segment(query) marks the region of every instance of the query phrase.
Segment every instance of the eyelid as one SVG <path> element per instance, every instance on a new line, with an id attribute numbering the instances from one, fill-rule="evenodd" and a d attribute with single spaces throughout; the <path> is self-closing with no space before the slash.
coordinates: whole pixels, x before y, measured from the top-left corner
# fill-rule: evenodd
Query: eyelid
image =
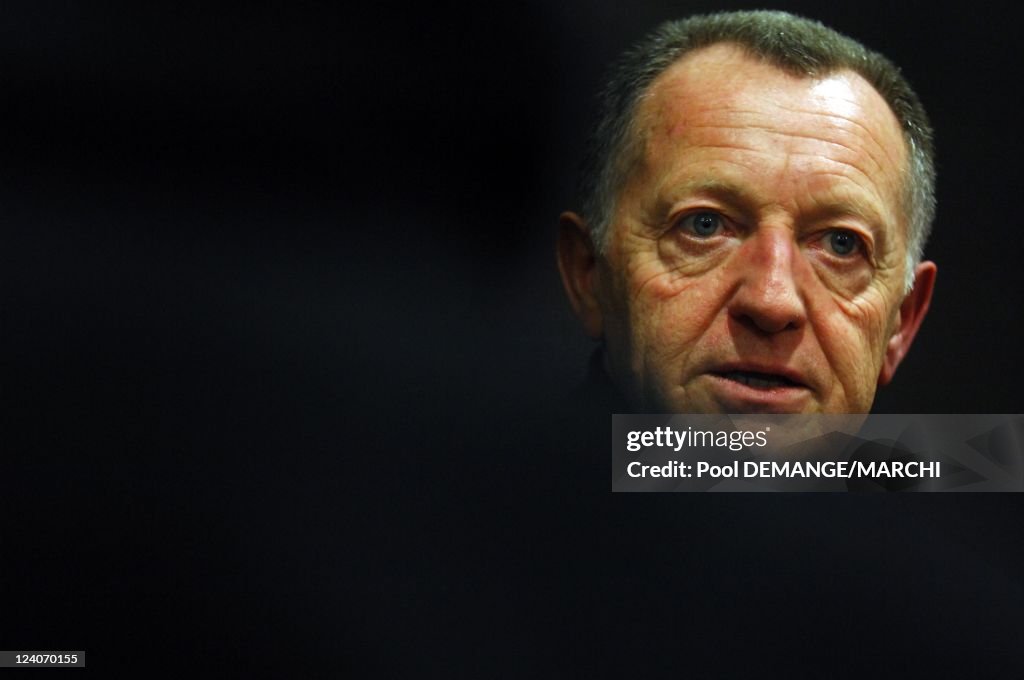
<path id="1" fill-rule="evenodd" d="M 822 231 L 823 236 L 835 231 L 842 231 L 854 234 L 858 239 L 868 253 L 873 253 L 875 248 L 874 230 L 866 226 L 858 224 L 854 224 L 832 223 Z"/>
<path id="2" fill-rule="evenodd" d="M 836 232 L 841 232 L 853 235 L 857 240 L 860 251 L 863 257 L 869 262 L 874 263 L 874 244 L 869 234 L 865 234 L 863 230 L 848 226 L 843 226 L 838 225 L 828 227 L 817 233 L 811 242 L 822 244 L 822 248 L 827 250 L 824 241 L 832 234 Z M 829 253 L 833 256 L 842 259 L 848 259 L 850 256 L 844 256 L 833 253 Z"/>
<path id="3" fill-rule="evenodd" d="M 737 232 L 737 222 L 728 215 L 724 210 L 719 207 L 713 207 L 703 204 L 694 206 L 690 206 L 674 212 L 669 217 L 668 224 L 670 229 L 676 229 L 680 227 L 684 221 L 702 213 L 710 213 L 715 215 L 721 220 L 723 230 L 731 232 Z"/>

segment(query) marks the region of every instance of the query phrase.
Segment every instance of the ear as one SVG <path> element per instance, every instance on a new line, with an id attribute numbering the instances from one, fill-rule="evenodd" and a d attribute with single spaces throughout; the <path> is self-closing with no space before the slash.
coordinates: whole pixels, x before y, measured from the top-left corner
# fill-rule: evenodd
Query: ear
<path id="1" fill-rule="evenodd" d="M 914 286 L 901 304 L 897 326 L 887 345 L 884 361 L 878 382 L 882 386 L 889 384 L 892 380 L 898 366 L 906 355 L 928 310 L 932 296 L 937 270 L 934 262 L 926 261 L 918 264 L 915 270 Z"/>
<path id="2" fill-rule="evenodd" d="M 565 212 L 560 216 L 559 223 L 560 228 L 557 246 L 557 258 L 563 284 L 576 315 L 580 318 L 588 335 L 594 338 L 600 338 L 603 334 L 603 323 L 601 311 L 596 294 L 596 279 L 597 261 L 594 246 L 590 236 L 589 230 L 581 217 L 574 212 Z"/>

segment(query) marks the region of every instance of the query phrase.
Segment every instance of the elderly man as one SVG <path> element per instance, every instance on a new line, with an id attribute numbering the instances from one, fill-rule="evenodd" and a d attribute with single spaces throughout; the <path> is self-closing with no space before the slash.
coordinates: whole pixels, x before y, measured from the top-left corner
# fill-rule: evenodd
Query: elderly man
<path id="1" fill-rule="evenodd" d="M 777 12 L 740 12 L 697 17 L 664 25 L 622 59 L 606 89 L 585 181 L 583 212 L 562 214 L 557 256 L 566 291 L 588 334 L 603 341 L 598 365 L 635 411 L 662 412 L 864 413 L 870 410 L 877 386 L 888 384 L 910 347 L 928 309 L 936 274 L 936 264 L 920 259 L 934 212 L 934 169 L 930 127 L 921 103 L 897 69 L 885 58 L 815 22 Z"/>

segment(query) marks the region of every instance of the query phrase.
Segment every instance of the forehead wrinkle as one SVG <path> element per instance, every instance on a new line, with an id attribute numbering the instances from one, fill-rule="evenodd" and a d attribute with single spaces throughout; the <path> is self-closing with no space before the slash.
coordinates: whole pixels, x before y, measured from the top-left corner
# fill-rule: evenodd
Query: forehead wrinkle
<path id="1" fill-rule="evenodd" d="M 698 121 L 707 116 L 725 116 L 727 120 L 723 122 L 704 123 L 686 119 L 674 120 L 670 117 L 666 123 L 660 126 L 652 125 L 645 126 L 645 142 L 650 143 L 652 134 L 660 128 L 670 139 L 677 138 L 691 130 L 711 129 L 734 130 L 756 130 L 775 135 L 806 139 L 823 143 L 832 146 L 841 146 L 855 155 L 859 151 L 840 141 L 830 140 L 796 129 L 782 130 L 772 126 L 747 123 L 729 123 L 728 118 L 767 117 L 771 112 L 709 106 L 697 110 L 695 117 Z M 791 107 L 777 103 L 779 109 L 803 116 L 812 116 L 841 121 L 848 125 L 834 124 L 829 126 L 830 130 L 839 135 L 852 137 L 857 140 L 868 140 L 871 144 L 865 144 L 863 150 L 874 162 L 879 169 L 889 167 L 894 161 L 899 165 L 906 165 L 906 143 L 897 125 L 893 131 L 897 133 L 900 159 L 889 158 L 886 151 L 894 145 L 882 143 L 879 138 L 880 130 L 874 130 L 855 119 L 837 114 Z M 663 105 L 652 114 L 663 119 L 671 113 Z"/>
<path id="2" fill-rule="evenodd" d="M 889 123 L 899 142 L 900 159 L 893 159 L 907 164 L 908 150 L 903 130 L 891 109 L 874 87 L 855 72 L 844 69 L 816 78 L 794 77 L 808 83 L 812 89 L 837 78 L 842 79 L 852 97 L 820 96 L 813 97 L 824 107 L 831 100 L 840 99 L 855 109 L 850 115 L 819 109 L 811 109 L 783 101 L 771 102 L 778 109 L 801 115 L 809 115 L 832 119 L 844 123 L 830 126 L 837 132 L 855 135 L 855 131 L 848 129 L 851 125 L 858 129 L 880 149 L 889 149 L 892 144 L 883 144 L 879 137 L 885 131 L 866 126 L 855 116 L 870 117 L 869 107 L 886 112 Z M 679 129 L 698 127 L 691 121 L 674 119 L 679 113 L 676 104 L 683 100 L 691 110 L 691 116 L 699 118 L 706 115 L 767 116 L 770 112 L 745 106 L 743 90 L 733 95 L 718 95 L 714 103 L 702 105 L 686 94 L 691 74 L 667 78 L 658 88 L 657 79 L 649 91 L 643 106 L 649 116 L 669 119 L 662 126 L 673 138 Z M 868 151 L 873 158 L 878 154 Z M 886 167 L 875 158 L 880 167 Z M 652 126 L 645 126 L 646 133 Z M 768 68 L 776 69 L 767 63 Z"/>
<path id="3" fill-rule="evenodd" d="M 674 192 L 687 192 L 692 187 L 696 190 L 706 188 L 724 193 L 745 194 L 744 190 L 737 188 L 741 185 L 727 179 L 705 176 L 683 181 Z M 871 186 L 872 178 L 868 172 L 854 164 L 813 154 L 795 151 L 787 154 L 788 157 L 797 156 L 808 156 L 818 161 L 823 161 L 841 166 L 854 172 Z M 860 190 L 875 195 L 875 190 L 867 190 L 847 173 L 818 169 L 805 175 L 829 176 L 848 181 L 854 181 Z M 739 150 L 758 154 L 761 150 L 748 146 L 724 144 L 701 145 L 701 149 Z M 736 159 L 716 158 L 709 162 L 715 166 L 732 165 L 747 173 L 752 168 Z M 674 184 L 679 173 L 687 171 L 692 162 L 682 164 L 678 172 L 670 173 L 661 184 Z M 708 161 L 699 164 L 706 167 Z M 881 195 L 877 198 L 884 200 Z"/>
<path id="4" fill-rule="evenodd" d="M 827 140 L 815 135 L 798 131 L 781 130 L 767 126 L 748 124 L 723 124 L 706 125 L 692 124 L 686 127 L 689 130 L 702 129 L 714 129 L 757 130 L 780 136 L 803 138 L 818 141 L 829 144 L 844 146 L 844 148 L 850 148 L 840 143 Z"/>
<path id="5" fill-rule="evenodd" d="M 875 163 L 879 169 L 887 167 L 889 162 L 896 160 L 898 165 L 905 166 L 908 161 L 906 144 L 902 131 L 897 127 L 896 131 L 899 142 L 897 154 L 901 157 L 897 159 L 886 159 L 884 164 L 879 160 L 878 155 L 887 156 L 892 145 L 884 144 L 879 138 L 880 130 L 875 130 L 855 119 L 837 114 L 789 109 L 798 113 L 813 115 L 844 121 L 851 124 L 862 132 L 873 143 L 865 146 L 863 150 Z M 832 129 L 858 138 L 863 138 L 855 132 L 837 124 Z M 851 152 L 856 153 L 854 149 L 847 147 Z"/>
<path id="6" fill-rule="evenodd" d="M 898 217 L 893 211 L 905 213 L 901 191 L 901 187 L 896 187 L 890 196 L 885 195 L 891 193 L 886 185 L 878 183 L 867 168 L 863 168 L 857 163 L 852 161 L 856 159 L 856 152 L 850 148 L 855 157 L 849 161 L 836 159 L 821 159 L 845 168 L 846 172 L 840 172 L 824 169 L 818 170 L 814 174 L 825 176 L 834 176 L 841 180 L 851 181 L 857 186 L 858 190 L 876 198 L 882 212 L 874 211 L 880 224 L 888 225 L 899 221 Z M 873 162 L 880 176 L 888 166 L 881 163 L 875 154 L 869 151 L 865 151 L 867 158 Z M 851 171 L 862 180 L 858 182 L 850 173 Z M 901 185 L 906 181 L 901 179 Z"/>
<path id="7" fill-rule="evenodd" d="M 757 130 L 768 133 L 808 139 L 826 144 L 828 148 L 843 148 L 853 155 L 849 162 L 816 154 L 804 154 L 840 163 L 867 182 L 872 194 L 882 200 L 886 213 L 891 206 L 906 217 L 907 203 L 905 198 L 910 157 L 905 135 L 892 109 L 872 85 L 853 70 L 841 69 L 815 77 L 795 76 L 761 61 L 769 76 L 782 75 L 786 81 L 800 81 L 808 86 L 803 92 L 787 90 L 784 82 L 778 100 L 765 100 L 763 91 L 748 92 L 745 85 L 733 91 L 721 86 L 708 89 L 705 73 L 687 68 L 686 62 L 701 55 L 703 49 L 682 59 L 656 78 L 645 94 L 634 118 L 635 129 L 643 139 L 633 158 L 651 164 L 672 154 L 671 143 L 667 149 L 656 143 L 656 139 L 677 138 L 687 131 L 708 128 Z M 799 121 L 787 121 L 792 130 L 773 129 L 768 125 L 730 124 L 754 117 L 766 120 L 781 112 L 828 121 L 827 130 L 839 137 L 849 138 L 849 144 L 801 132 Z M 681 142 L 699 149 L 739 150 L 754 153 L 764 150 L 740 142 L 703 145 L 684 138 Z M 839 85 L 824 94 L 815 93 L 814 89 L 834 81 Z M 717 81 L 720 85 L 732 82 L 731 71 L 725 70 Z M 875 181 L 892 173 L 895 183 Z M 738 62 L 759 61 L 743 53 Z M 843 111 L 824 110 L 831 103 Z M 725 123 L 714 122 L 713 116 L 720 116 Z M 856 181 L 848 169 L 845 176 Z M 771 78 L 763 81 L 771 89 Z"/>
<path id="8" fill-rule="evenodd" d="M 910 151 L 905 132 L 895 114 L 877 91 L 858 74 L 850 72 L 849 74 L 861 82 L 866 90 L 862 97 L 876 100 L 877 108 L 886 112 L 889 125 L 898 143 L 894 145 L 884 143 L 880 137 L 885 135 L 885 129 L 879 126 L 872 127 L 865 124 L 855 116 L 820 110 L 811 110 L 790 106 L 783 102 L 776 104 L 781 108 L 798 114 L 819 116 L 840 121 L 848 125 L 836 125 L 832 128 L 855 136 L 855 131 L 843 128 L 852 126 L 860 131 L 873 144 L 865 145 L 864 151 L 875 163 L 879 169 L 887 168 L 893 161 L 900 169 L 901 176 L 909 170 L 910 158 Z M 857 109 L 861 116 L 868 117 L 869 113 L 865 104 L 858 104 Z M 879 160 L 879 156 L 885 157 L 885 163 Z M 896 158 L 887 157 L 894 153 Z"/>
<path id="9" fill-rule="evenodd" d="M 816 135 L 794 131 L 782 131 L 765 126 L 747 125 L 695 125 L 688 129 L 713 129 L 758 130 L 776 136 L 787 138 L 805 139 L 842 149 L 854 155 L 859 153 L 844 142 L 824 139 Z M 700 144 L 700 148 L 729 148 L 733 147 L 756 151 L 761 150 L 752 146 L 734 145 L 710 145 Z M 845 163 L 845 161 L 841 161 L 816 154 L 803 151 L 792 151 L 793 154 L 804 155 Z M 868 155 L 878 168 L 884 168 L 873 154 L 869 152 Z"/>
<path id="10" fill-rule="evenodd" d="M 777 103 L 778 107 L 791 112 L 803 115 L 810 115 L 839 120 L 853 125 L 861 130 L 874 139 L 875 135 L 873 130 L 853 117 L 847 116 L 841 114 L 818 110 L 813 110 L 791 107 L 783 103 Z M 837 124 L 833 129 L 843 130 L 843 126 Z M 864 108 L 861 108 L 862 113 Z"/>
<path id="11" fill-rule="evenodd" d="M 880 227 L 897 221 L 896 215 L 892 214 L 889 204 L 894 200 L 897 207 L 901 205 L 900 197 L 896 195 L 888 198 L 884 195 L 885 186 L 877 186 L 869 168 L 863 168 L 856 163 L 858 152 L 839 142 L 827 142 L 828 144 L 846 149 L 854 157 L 849 159 L 837 159 L 803 151 L 792 151 L 787 153 L 786 173 L 794 157 L 806 156 L 818 162 L 841 166 L 845 172 L 817 168 L 804 174 L 808 176 L 829 176 L 844 181 L 852 181 L 859 192 L 863 192 L 880 203 L 881 211 L 860 209 L 852 212 Z M 739 144 L 699 144 L 699 150 L 736 150 L 757 154 L 764 150 L 752 146 Z M 716 158 L 712 161 L 716 166 L 725 165 L 735 166 L 744 171 L 751 171 L 751 166 L 735 159 Z M 868 153 L 867 157 L 873 162 L 879 171 L 885 168 L 874 154 Z M 683 163 L 680 168 L 680 172 L 685 172 L 692 163 Z M 670 184 L 678 172 L 670 175 L 663 184 Z M 674 189 L 672 193 L 681 193 L 687 189 Z M 648 156 L 651 161 L 657 160 Z M 684 187 L 690 183 L 685 181 Z"/>
<path id="12" fill-rule="evenodd" d="M 892 108 L 875 87 L 859 74 L 849 69 L 843 69 L 821 78 L 811 80 L 817 83 L 811 87 L 810 98 L 820 106 L 812 110 L 790 105 L 784 101 L 779 101 L 775 106 L 798 113 L 804 113 L 840 119 L 859 127 L 873 137 L 874 131 L 862 123 L 857 117 L 870 117 L 869 109 L 878 109 L 888 114 L 886 117 L 895 131 L 899 132 L 902 139 L 902 126 Z M 837 81 L 844 81 L 845 89 L 853 96 L 841 97 L 834 92 L 824 96 L 817 94 L 822 88 Z M 839 100 L 847 104 L 847 113 L 829 110 L 829 103 Z"/>
<path id="13" fill-rule="evenodd" d="M 764 125 L 748 124 L 731 124 L 727 123 L 713 124 L 692 124 L 686 125 L 686 130 L 714 129 L 731 130 L 756 130 L 778 136 L 806 139 L 836 147 L 840 147 L 855 155 L 860 152 L 842 141 L 830 140 L 813 134 L 803 132 L 799 129 L 783 130 Z M 828 118 L 838 118 L 852 123 L 863 131 L 872 144 L 866 145 L 863 150 L 875 163 L 879 169 L 887 167 L 891 160 L 887 158 L 885 163 L 879 160 L 879 150 L 884 154 L 888 146 L 881 143 L 874 132 L 860 123 L 843 117 L 813 112 L 800 112 L 806 115 L 818 115 Z M 836 125 L 830 128 L 835 132 L 861 141 L 865 138 L 854 131 L 847 129 L 843 126 Z M 674 131 L 684 124 L 680 123 L 672 130 Z M 905 146 L 901 135 L 900 145 Z M 759 117 L 766 115 L 762 112 Z"/>

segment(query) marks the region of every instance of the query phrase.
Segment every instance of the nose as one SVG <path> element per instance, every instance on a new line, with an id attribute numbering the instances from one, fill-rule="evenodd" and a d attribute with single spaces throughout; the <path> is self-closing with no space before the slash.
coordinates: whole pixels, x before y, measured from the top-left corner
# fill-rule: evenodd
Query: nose
<path id="1" fill-rule="evenodd" d="M 806 322 L 806 309 L 795 275 L 799 250 L 788 229 L 765 229 L 757 230 L 747 238 L 739 252 L 735 266 L 738 272 L 737 285 L 728 307 L 731 317 L 764 333 L 774 334 L 787 330 L 801 328 Z"/>

